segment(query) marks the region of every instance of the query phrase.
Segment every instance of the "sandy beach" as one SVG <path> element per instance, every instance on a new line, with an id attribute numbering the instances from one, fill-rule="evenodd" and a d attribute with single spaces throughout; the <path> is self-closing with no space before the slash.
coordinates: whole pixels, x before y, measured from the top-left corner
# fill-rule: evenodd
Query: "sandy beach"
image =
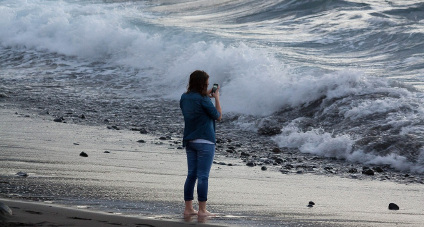
<path id="1" fill-rule="evenodd" d="M 424 188 L 422 184 L 401 184 L 388 181 L 349 179 L 336 176 L 329 176 L 310 174 L 283 174 L 272 167 L 263 172 L 260 166 L 249 167 L 239 159 L 216 156 L 216 164 L 212 166 L 209 191 L 209 209 L 218 216 L 207 220 L 194 217 L 185 220 L 182 214 L 182 190 L 186 168 L 184 150 L 177 149 L 180 138 L 165 139 L 127 130 L 110 130 L 100 126 L 86 126 L 54 122 L 51 115 L 40 116 L 31 114 L 24 111 L 1 108 L 0 113 L 0 199 L 11 208 L 15 214 L 9 219 L 9 223 L 45 223 L 36 226 L 106 226 L 118 223 L 124 226 L 180 226 L 204 223 L 211 225 L 230 226 L 424 226 Z M 400 206 L 400 210 L 388 210 L 389 203 L 395 203 Z M 307 206 L 310 201 L 316 204 L 312 207 Z M 79 156 L 84 151 L 89 157 Z M 22 176 L 24 172 L 29 176 Z"/>

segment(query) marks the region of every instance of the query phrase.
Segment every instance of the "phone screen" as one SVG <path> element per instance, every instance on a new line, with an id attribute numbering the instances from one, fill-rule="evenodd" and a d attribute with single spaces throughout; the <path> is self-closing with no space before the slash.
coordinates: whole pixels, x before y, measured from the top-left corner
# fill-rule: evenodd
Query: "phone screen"
<path id="1" fill-rule="evenodd" d="M 218 84 L 214 84 L 212 89 L 212 93 L 214 93 L 218 88 Z"/>

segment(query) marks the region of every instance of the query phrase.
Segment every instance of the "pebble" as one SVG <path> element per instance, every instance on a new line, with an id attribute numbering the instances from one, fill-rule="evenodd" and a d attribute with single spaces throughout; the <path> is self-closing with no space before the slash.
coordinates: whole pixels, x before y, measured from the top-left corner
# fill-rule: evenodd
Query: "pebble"
<path id="1" fill-rule="evenodd" d="M 28 177 L 29 175 L 27 173 L 23 172 L 18 172 L 17 175 L 21 177 Z"/>
<path id="2" fill-rule="evenodd" d="M 389 210 L 399 210 L 399 206 L 398 205 L 394 203 L 390 203 L 388 207 Z"/>
<path id="3" fill-rule="evenodd" d="M 256 163 L 252 162 L 247 162 L 247 164 L 246 165 L 250 167 L 256 166 Z"/>
<path id="4" fill-rule="evenodd" d="M 136 141 L 139 143 L 145 143 L 145 140 L 139 139 L 141 140 Z"/>
<path id="5" fill-rule="evenodd" d="M 362 171 L 362 174 L 367 175 L 374 175 L 374 171 L 370 169 L 366 169 Z"/>
<path id="6" fill-rule="evenodd" d="M 88 157 L 88 154 L 84 152 L 81 152 L 79 155 L 82 157 Z"/>
<path id="7" fill-rule="evenodd" d="M 53 120 L 55 122 L 63 122 L 65 119 L 62 117 L 58 117 Z"/>
<path id="8" fill-rule="evenodd" d="M 262 171 L 266 171 L 267 169 L 267 167 L 266 166 L 262 166 L 261 169 Z"/>

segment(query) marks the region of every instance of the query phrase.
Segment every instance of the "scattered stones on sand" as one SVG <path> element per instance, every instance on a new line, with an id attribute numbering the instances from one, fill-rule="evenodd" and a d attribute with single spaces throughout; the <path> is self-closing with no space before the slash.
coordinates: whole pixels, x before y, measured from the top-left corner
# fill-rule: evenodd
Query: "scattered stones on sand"
<path id="1" fill-rule="evenodd" d="M 13 214 L 12 210 L 5 204 L 1 202 L 0 203 L 0 217 L 3 219 L 11 217 Z"/>
<path id="2" fill-rule="evenodd" d="M 399 210 L 399 206 L 398 205 L 394 203 L 390 203 L 388 207 L 389 210 Z"/>
<path id="3" fill-rule="evenodd" d="M 28 177 L 29 175 L 27 173 L 23 172 L 19 172 L 15 175 L 17 175 L 21 177 Z"/>
<path id="4" fill-rule="evenodd" d="M 79 155 L 82 157 L 88 157 L 88 154 L 84 152 L 81 152 Z"/>

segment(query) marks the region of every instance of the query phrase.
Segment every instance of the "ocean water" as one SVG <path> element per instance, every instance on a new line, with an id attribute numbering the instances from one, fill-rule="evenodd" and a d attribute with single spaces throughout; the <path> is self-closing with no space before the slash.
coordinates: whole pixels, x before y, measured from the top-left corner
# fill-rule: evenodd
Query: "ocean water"
<path id="1" fill-rule="evenodd" d="M 235 128 L 255 131 L 262 127 L 273 126 L 281 129 L 281 134 L 271 137 L 280 147 L 296 148 L 301 152 L 366 164 L 386 165 L 401 171 L 424 173 L 424 92 L 424 2 L 416 0 L 395 1 L 323 0 L 278 0 L 274 1 L 256 0 L 171 0 L 145 1 L 101 0 L 0 0 L 0 80 L 5 84 L 50 86 L 73 82 L 63 91 L 82 97 L 101 97 L 106 93 L 137 100 L 178 100 L 186 87 L 188 76 L 193 70 L 202 69 L 210 74 L 210 83 L 219 83 L 221 87 L 221 100 L 225 114 L 240 116 L 232 122 Z"/>

